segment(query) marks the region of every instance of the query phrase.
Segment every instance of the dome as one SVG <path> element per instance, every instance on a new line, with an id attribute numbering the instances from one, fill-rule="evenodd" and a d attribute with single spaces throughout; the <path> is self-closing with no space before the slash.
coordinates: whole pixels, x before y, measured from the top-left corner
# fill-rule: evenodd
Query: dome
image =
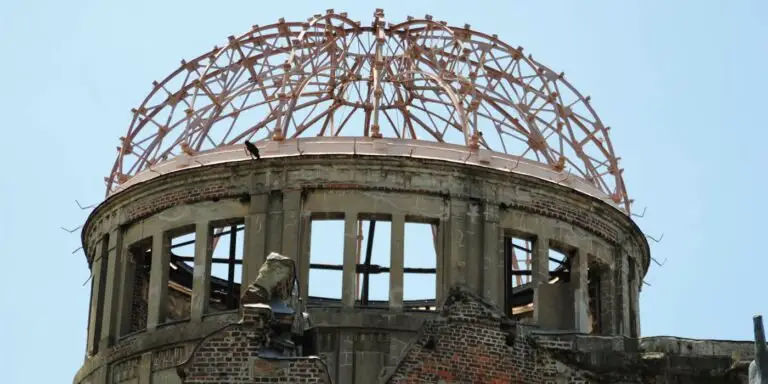
<path id="1" fill-rule="evenodd" d="M 321 138 L 357 138 L 453 144 L 472 152 L 485 151 L 528 164 L 533 163 L 590 186 L 606 200 L 629 215 L 630 203 L 607 130 L 588 101 L 563 76 L 523 53 L 523 49 L 506 44 L 496 37 L 473 30 L 469 25 L 453 27 L 427 16 L 394 23 L 386 22 L 383 11 L 377 10 L 369 26 L 349 19 L 345 13 L 329 12 L 295 23 L 281 19 L 273 25 L 255 26 L 241 36 L 230 36 L 226 44 L 185 62 L 162 81 L 154 82 L 152 90 L 140 106 L 134 109 L 128 132 L 124 135 L 110 176 L 106 180 L 108 195 L 118 191 L 137 175 L 148 172 L 173 159 L 242 148 L 246 140 L 262 146 L 275 141 L 283 143 Z"/>

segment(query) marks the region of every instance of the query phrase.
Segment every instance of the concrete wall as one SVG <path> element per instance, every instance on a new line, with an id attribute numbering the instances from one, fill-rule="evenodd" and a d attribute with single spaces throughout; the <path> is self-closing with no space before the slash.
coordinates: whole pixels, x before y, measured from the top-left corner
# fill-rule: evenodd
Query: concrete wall
<path id="1" fill-rule="evenodd" d="M 79 382 L 106 367 L 109 372 L 135 371 L 137 354 L 118 358 L 127 345 L 156 345 L 134 351 L 146 354 L 164 345 L 151 343 L 174 316 L 168 310 L 168 259 L 168 234 L 183 228 L 195 227 L 196 238 L 194 282 L 188 324 L 172 324 L 189 330 L 202 329 L 213 315 L 206 296 L 210 280 L 210 239 L 205 232 L 212 222 L 229 219 L 245 220 L 244 282 L 253 279 L 266 254 L 274 250 L 297 260 L 301 292 L 308 294 L 310 220 L 314 214 L 333 213 L 345 217 L 348 235 L 361 214 L 384 214 L 393 219 L 389 310 L 355 308 L 353 240 L 345 242 L 342 305 L 333 312 L 313 311 L 332 348 L 326 351 L 336 383 L 362 381 L 361 372 L 373 372 L 384 366 L 394 366 L 400 353 L 429 314 L 407 313 L 402 306 L 402 225 L 413 218 L 434 220 L 437 224 L 437 299 L 442 299 L 452 284 L 463 284 L 492 304 L 503 305 L 505 283 L 501 242 L 506 231 L 534 238 L 534 322 L 560 329 L 587 331 L 586 278 L 589 261 L 605 266 L 605 287 L 602 298 L 604 334 L 636 336 L 640 327 L 632 327 L 630 319 L 638 316 L 635 302 L 629 300 L 640 290 L 640 280 L 629 276 L 642 276 L 648 260 L 647 243 L 628 217 L 594 199 L 555 184 L 513 174 L 435 161 L 337 156 L 272 159 L 243 163 L 217 165 L 174 173 L 137 185 L 111 197 L 94 211 L 85 226 L 83 238 L 87 256 L 106 254 L 107 272 L 94 276 L 93 303 L 101 314 L 100 329 L 89 329 L 89 358 L 74 381 Z M 149 278 L 146 331 L 129 336 L 134 288 L 133 263 L 128 248 L 140 241 L 151 242 L 153 268 Z M 570 284 L 561 286 L 547 286 L 546 260 L 550 244 L 568 248 L 575 256 Z M 204 336 L 190 332 L 189 341 Z"/>

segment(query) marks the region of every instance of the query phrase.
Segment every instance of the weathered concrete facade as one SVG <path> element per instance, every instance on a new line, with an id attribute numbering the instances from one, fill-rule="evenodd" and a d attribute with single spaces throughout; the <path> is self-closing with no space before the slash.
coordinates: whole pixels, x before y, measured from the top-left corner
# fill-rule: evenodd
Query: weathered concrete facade
<path id="1" fill-rule="evenodd" d="M 672 350 L 665 339 L 639 339 L 638 296 L 650 256 L 644 236 L 627 216 L 603 202 L 560 185 L 517 174 L 423 159 L 336 155 L 272 158 L 207 166 L 175 172 L 138 184 L 109 198 L 92 213 L 83 232 L 83 241 L 94 275 L 87 358 L 74 383 L 181 383 L 177 368 L 184 362 L 200 361 L 199 343 L 210 343 L 211 359 L 227 348 L 242 350 L 260 344 L 260 314 L 243 326 L 241 311 L 215 299 L 211 272 L 214 226 L 243 226 L 242 281 L 253 281 L 268 252 L 278 252 L 296 261 L 301 296 L 317 331 L 317 358 L 264 365 L 275 382 L 321 382 L 348 383 L 433 381 L 456 382 L 598 382 L 605 372 L 630 361 L 646 368 L 621 373 L 619 382 L 633 383 L 702 382 L 673 380 L 713 369 L 725 375 L 734 350 L 744 350 L 742 357 L 749 356 L 749 348 L 707 342 L 711 349 L 698 355 L 687 350 Z M 355 292 L 354 224 L 366 215 L 391 222 L 390 294 L 386 306 L 361 306 Z M 411 220 L 436 224 L 436 311 L 406 309 L 403 298 L 403 226 Z M 331 217 L 345 220 L 342 293 L 339 302 L 314 303 L 308 296 L 311 221 Z M 502 242 L 511 235 L 532 241 L 532 312 L 527 316 L 512 315 Z M 547 269 L 550 248 L 569 254 L 568 281 L 553 282 Z M 194 257 L 187 268 L 173 262 L 172 241 L 182 235 L 194 238 Z M 691 372 L 677 366 L 692 359 L 704 365 Z M 588 275 L 600 283 L 596 294 L 588 288 Z M 611 352 L 627 357 L 619 362 L 603 358 Z M 189 379 L 185 382 L 232 382 L 224 379 Z M 178 269 L 189 268 L 187 286 Z M 434 353 L 425 351 L 423 343 L 435 343 Z"/>

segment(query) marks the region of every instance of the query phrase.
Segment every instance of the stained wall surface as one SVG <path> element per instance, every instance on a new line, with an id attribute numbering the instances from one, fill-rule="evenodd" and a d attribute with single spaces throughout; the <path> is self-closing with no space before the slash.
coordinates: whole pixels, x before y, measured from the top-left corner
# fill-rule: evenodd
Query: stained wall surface
<path id="1" fill-rule="evenodd" d="M 335 383 L 369 382 L 385 370 L 395 368 L 426 320 L 437 318 L 437 311 L 412 310 L 403 304 L 403 226 L 409 222 L 431 223 L 436 226 L 435 301 L 441 303 L 453 285 L 465 286 L 468 291 L 511 317 L 509 277 L 505 272 L 504 240 L 512 235 L 532 241 L 531 287 L 533 294 L 530 324 L 550 329 L 596 335 L 639 337 L 638 296 L 648 259 L 647 244 L 637 227 L 623 214 L 604 203 L 563 186 L 515 174 L 437 161 L 342 155 L 275 159 L 215 165 L 175 172 L 132 187 L 108 199 L 93 212 L 82 235 L 86 251 L 93 261 L 94 287 L 89 328 L 88 357 L 74 382 L 131 382 L 147 371 L 159 374 L 191 353 L 190 346 L 217 328 L 237 320 L 237 311 L 220 310 L 211 302 L 212 225 L 243 222 L 242 281 L 252 280 L 267 253 L 276 251 L 297 261 L 302 295 L 308 301 L 311 248 L 311 221 L 331 217 L 345 221 L 341 296 L 337 303 L 309 306 L 309 312 L 319 331 L 319 350 Z M 373 217 L 391 222 L 389 297 L 384 306 L 368 307 L 360 304 L 354 284 L 356 269 L 354 233 L 358 219 Z M 193 280 L 185 297 L 174 286 L 169 239 L 181 233 L 194 233 Z M 569 255 L 569 281 L 553 283 L 548 270 L 549 253 L 552 248 Z M 152 254 L 146 275 L 137 272 L 137 246 Z M 599 277 L 600 290 L 590 294 L 587 277 L 592 269 Z M 176 356 L 172 363 L 155 362 L 157 354 Z M 598 301 L 600 311 L 591 310 Z"/>

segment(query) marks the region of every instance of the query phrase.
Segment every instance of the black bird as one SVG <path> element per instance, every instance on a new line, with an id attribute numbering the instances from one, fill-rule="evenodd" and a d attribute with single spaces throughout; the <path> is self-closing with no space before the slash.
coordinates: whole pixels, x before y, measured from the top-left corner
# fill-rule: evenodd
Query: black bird
<path id="1" fill-rule="evenodd" d="M 246 149 L 251 156 L 257 160 L 261 159 L 260 158 L 260 155 L 259 150 L 255 145 L 245 140 L 244 144 L 246 148 Z"/>

